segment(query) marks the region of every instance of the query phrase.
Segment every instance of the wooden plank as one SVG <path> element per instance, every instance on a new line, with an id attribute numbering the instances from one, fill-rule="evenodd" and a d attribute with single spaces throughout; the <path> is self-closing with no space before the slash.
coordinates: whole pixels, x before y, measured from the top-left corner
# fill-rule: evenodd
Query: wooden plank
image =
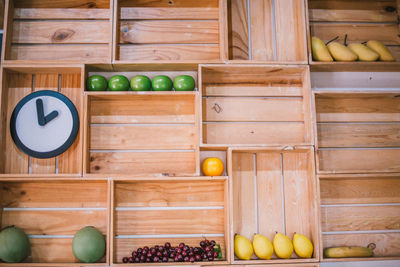
<path id="1" fill-rule="evenodd" d="M 276 231 L 283 233 L 285 231 L 284 226 L 284 212 L 282 208 L 283 195 L 282 194 L 282 178 L 281 153 L 256 153 L 257 171 L 257 192 L 258 202 L 257 206 L 258 210 L 258 233 L 265 235 L 272 241 L 275 235 Z M 265 212 L 268 210 L 272 211 L 274 212 Z"/>
<path id="2" fill-rule="evenodd" d="M 50 45 L 12 45 L 10 59 L 13 60 L 50 60 L 59 62 L 60 59 L 66 62 L 72 61 L 87 62 L 89 61 L 94 62 L 105 62 L 109 60 L 108 49 L 108 45 L 104 44 L 98 44 L 94 45 L 90 44 L 71 45 L 54 44 Z"/>
<path id="3" fill-rule="evenodd" d="M 77 9 L 73 8 L 14 8 L 14 19 L 70 19 L 68 20 L 77 19 L 108 19 L 112 16 L 109 9 L 85 9 L 81 8 Z"/>
<path id="4" fill-rule="evenodd" d="M 203 121 L 304 121 L 303 102 L 301 98 L 256 98 L 234 97 L 225 97 L 221 98 L 217 97 L 208 97 L 203 100 Z"/>
<path id="5" fill-rule="evenodd" d="M 126 21 L 120 22 L 120 43 L 127 43 L 141 44 L 156 43 L 161 44 L 166 43 L 205 44 L 219 44 L 219 29 L 217 21 L 186 21 L 172 20 L 170 21 L 150 20 L 148 21 Z"/>
<path id="6" fill-rule="evenodd" d="M 228 48 L 229 52 L 229 59 L 236 60 L 249 60 L 249 43 L 248 20 L 248 15 L 247 0 L 232 0 L 228 2 L 231 4 L 228 8 L 228 26 L 229 44 Z"/>
<path id="7" fill-rule="evenodd" d="M 123 60 L 139 61 L 141 60 L 145 61 L 152 60 L 203 60 L 215 60 L 219 59 L 219 51 L 220 47 L 217 45 L 183 45 L 179 44 L 167 45 L 158 45 L 152 44 L 150 45 L 143 44 L 139 45 L 122 45 L 118 47 L 120 55 L 120 59 Z"/>
<path id="8" fill-rule="evenodd" d="M 59 74 L 36 74 L 34 82 L 34 91 L 47 90 L 58 91 L 59 81 Z M 56 159 L 55 157 L 47 159 L 42 159 L 31 157 L 30 156 L 31 174 L 39 173 L 44 174 L 49 174 L 56 173 Z"/>
<path id="9" fill-rule="evenodd" d="M 322 231 L 326 232 L 337 231 L 350 231 L 385 230 L 400 230 L 400 206 L 385 206 L 363 207 L 351 207 L 321 207 L 321 219 Z"/>
<path id="10" fill-rule="evenodd" d="M 377 24 L 369 23 L 359 24 L 355 23 L 351 24 L 329 23 L 310 23 L 311 31 L 312 36 L 317 36 L 325 42 L 326 42 L 338 36 L 340 37 L 339 42 L 343 42 L 345 34 L 349 34 L 348 35 L 347 43 L 356 42 L 362 42 L 370 40 L 376 40 L 380 41 L 386 45 L 400 45 L 400 38 L 398 35 L 398 28 L 396 24 Z"/>
<path id="11" fill-rule="evenodd" d="M 249 2 L 250 10 L 250 21 L 251 43 L 251 60 L 255 60 L 274 61 L 274 49 L 273 30 L 272 11 L 273 13 L 271 0 L 254 0 Z"/>
<path id="12" fill-rule="evenodd" d="M 141 7 L 162 8 L 166 8 L 164 7 L 173 8 L 217 8 L 218 6 L 218 0 L 204 0 L 200 1 L 196 0 L 175 0 L 171 2 L 172 1 L 166 0 L 134 0 L 136 1 L 128 0 L 120 0 L 119 6 L 124 7 L 131 7 L 134 2 L 134 7 Z"/>
<path id="13" fill-rule="evenodd" d="M 220 209 L 216 210 L 163 210 L 141 211 L 115 211 L 115 235 L 121 235 L 126 234 L 130 235 L 153 234 L 217 234 L 224 233 L 224 209 Z"/>
<path id="14" fill-rule="evenodd" d="M 278 144 L 299 144 L 305 142 L 305 127 L 303 123 L 290 123 L 292 122 L 284 123 L 252 123 L 211 123 L 203 124 L 203 143 L 212 144 L 269 144 L 273 145 Z"/>
<path id="15" fill-rule="evenodd" d="M 356 234 L 334 235 L 323 235 L 323 248 L 341 246 L 362 246 L 366 247 L 369 243 L 376 243 L 376 249 L 374 249 L 374 256 L 377 257 L 398 256 L 400 253 L 400 233 L 393 233 L 375 234 L 370 233 L 366 234 Z"/>
<path id="16" fill-rule="evenodd" d="M 257 231 L 256 211 L 255 202 L 255 170 L 254 153 L 233 153 L 232 158 L 232 165 L 233 197 L 234 195 L 233 204 L 233 234 L 239 234 L 246 237 L 250 240 L 252 240 L 253 236 Z"/>
<path id="17" fill-rule="evenodd" d="M 121 20 L 127 20 L 131 19 L 138 20 L 150 19 L 163 20 L 177 19 L 179 20 L 186 19 L 190 20 L 195 18 L 197 20 L 216 20 L 220 17 L 218 15 L 219 9 L 210 7 L 206 8 L 197 7 L 185 8 L 163 7 L 121 7 Z"/>
<path id="18" fill-rule="evenodd" d="M 106 216 L 107 210 L 103 210 L 99 211 L 95 210 L 77 211 L 34 211 L 25 210 L 21 211 L 2 211 L 2 225 L 15 225 L 24 230 L 26 234 L 39 235 L 73 235 L 80 229 L 89 225 L 94 226 L 103 233 L 106 233 L 107 221 Z"/>
<path id="19" fill-rule="evenodd" d="M 94 9 L 109 8 L 110 6 L 109 0 L 19 0 L 14 4 L 18 8 L 22 8 L 26 7 L 33 8 L 74 8 L 85 9 L 87 8 Z"/>
<path id="20" fill-rule="evenodd" d="M 17 148 L 11 136 L 9 129 L 11 115 L 17 103 L 25 96 L 32 92 L 32 75 L 28 74 L 19 73 L 5 74 L 3 71 L 3 79 L 7 79 L 7 87 L 3 87 L 2 90 L 8 90 L 2 95 L 8 98 L 2 102 L 7 103 L 6 110 L 7 117 L 6 119 L 5 144 L 4 158 L 2 159 L 5 161 L 4 166 L 4 172 L 9 173 L 28 174 L 29 162 L 29 157 L 23 152 Z"/>
<path id="21" fill-rule="evenodd" d="M 378 10 L 350 10 L 328 9 L 310 9 L 309 13 L 310 21 L 313 22 L 368 22 L 393 23 L 397 23 L 397 17 L 395 12 L 388 12 L 384 9 Z"/>
<path id="22" fill-rule="evenodd" d="M 195 123 L 195 114 L 194 95 L 170 95 L 144 95 L 124 96 L 123 99 L 112 99 L 102 100 L 93 99 L 90 104 L 90 122 L 93 123 Z"/>
<path id="23" fill-rule="evenodd" d="M 196 140 L 195 139 L 195 129 L 194 125 L 164 125 L 136 126 L 121 126 L 104 125 L 100 126 L 91 126 L 90 133 L 90 149 L 195 149 Z"/>
<path id="24" fill-rule="evenodd" d="M 153 182 L 149 181 L 147 182 L 117 182 L 115 185 L 115 202 L 117 207 L 141 207 L 154 206 L 158 207 L 189 206 L 224 206 L 224 185 L 222 182 L 210 181 L 189 181 Z"/>
<path id="25" fill-rule="evenodd" d="M 318 123 L 318 133 L 319 147 L 389 147 L 400 146 L 400 124 L 370 124 L 334 123 Z"/>
<path id="26" fill-rule="evenodd" d="M 276 52 L 278 61 L 298 61 L 307 62 L 306 40 L 305 21 L 305 12 L 304 1 L 300 0 L 280 0 L 275 2 L 275 20 L 276 28 L 275 32 L 276 36 Z"/>
<path id="27" fill-rule="evenodd" d="M 365 0 L 361 2 L 357 0 L 345 0 L 347 1 L 339 0 L 309 0 L 308 3 L 310 9 L 325 9 L 344 10 L 348 9 L 353 10 L 378 10 L 386 8 L 387 6 L 391 6 L 395 5 L 395 0 L 382 0 L 378 1 L 374 0 Z"/>
<path id="28" fill-rule="evenodd" d="M 319 158 L 319 167 L 321 171 L 334 172 L 345 172 L 349 173 L 360 172 L 396 172 L 400 171 L 400 149 L 374 149 L 370 150 L 364 149 L 359 150 L 355 149 L 348 149 L 344 150 L 318 150 Z"/>
<path id="29" fill-rule="evenodd" d="M 203 94 L 207 96 L 303 96 L 303 88 L 295 86 L 286 86 L 282 84 L 282 86 L 270 86 L 259 84 L 261 85 L 256 85 L 249 83 L 248 85 L 244 84 L 234 84 L 224 85 L 212 84 L 203 86 Z"/>
<path id="30" fill-rule="evenodd" d="M 12 40 L 13 43 L 22 43 L 27 44 L 38 43 L 42 44 L 51 43 L 110 43 L 109 21 L 29 21 L 14 21 Z"/>
<path id="31" fill-rule="evenodd" d="M 366 179 L 362 178 L 332 179 L 320 179 L 320 186 L 321 204 L 368 204 L 391 203 L 400 203 L 400 178 L 385 178 L 377 176 Z"/>
<path id="32" fill-rule="evenodd" d="M 90 153 L 90 173 L 113 174 L 125 174 L 129 173 L 140 174 L 160 174 L 169 176 L 186 175 L 192 175 L 196 174 L 196 169 L 195 152 L 100 152 L 96 153 Z"/>
<path id="33" fill-rule="evenodd" d="M 84 125 L 80 122 L 80 130 L 75 141 L 72 145 L 67 151 L 62 154 L 58 156 L 58 173 L 71 173 L 80 174 L 82 171 L 82 141 L 81 135 L 83 131 L 82 126 Z M 81 77 L 81 73 L 76 73 L 72 74 L 62 74 L 61 79 L 60 92 L 70 99 L 74 104 L 77 110 L 81 121 L 83 112 L 82 107 Z"/>

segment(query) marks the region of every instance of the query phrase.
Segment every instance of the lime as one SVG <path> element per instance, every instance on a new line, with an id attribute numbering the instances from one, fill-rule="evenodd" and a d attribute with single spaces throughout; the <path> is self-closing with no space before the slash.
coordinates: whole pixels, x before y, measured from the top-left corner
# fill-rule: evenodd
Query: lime
<path id="1" fill-rule="evenodd" d="M 159 75 L 159 76 L 154 77 L 152 81 L 152 85 L 153 91 L 171 91 L 173 86 L 172 80 L 167 76 L 163 75 Z"/>
<path id="2" fill-rule="evenodd" d="M 131 86 L 131 89 L 134 91 L 150 91 L 151 89 L 152 84 L 150 78 L 146 76 L 142 75 L 137 75 L 132 78 L 130 82 Z"/>
<path id="3" fill-rule="evenodd" d="M 129 85 L 129 80 L 124 76 L 120 75 L 116 75 L 112 77 L 111 77 L 109 81 L 109 89 L 112 91 L 125 91 L 129 90 L 130 84 Z"/>
<path id="4" fill-rule="evenodd" d="M 182 75 L 175 77 L 174 82 L 173 81 L 175 91 L 193 91 L 195 87 L 195 82 L 192 76 L 186 75 Z"/>
<path id="5" fill-rule="evenodd" d="M 107 88 L 107 82 L 106 78 L 100 75 L 94 75 L 90 77 L 89 77 L 87 81 L 87 90 L 92 91 L 105 91 Z"/>

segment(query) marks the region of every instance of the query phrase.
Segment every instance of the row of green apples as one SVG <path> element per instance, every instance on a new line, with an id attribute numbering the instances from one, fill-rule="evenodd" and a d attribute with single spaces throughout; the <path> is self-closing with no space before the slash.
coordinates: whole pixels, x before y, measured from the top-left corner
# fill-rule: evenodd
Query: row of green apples
<path id="1" fill-rule="evenodd" d="M 349 62 L 358 60 L 370 62 L 379 60 L 380 61 L 395 61 L 395 59 L 388 49 L 384 44 L 380 42 L 375 40 L 371 40 L 365 43 L 350 43 L 348 46 L 346 42 L 347 36 L 346 34 L 344 41 L 344 44 L 337 42 L 338 37 L 336 37 L 330 41 L 326 44 L 320 39 L 316 37 L 312 37 L 312 51 L 313 59 L 317 61 L 329 62 L 336 61 L 340 61 Z"/>
<path id="2" fill-rule="evenodd" d="M 246 237 L 236 234 L 234 238 L 234 250 L 235 254 L 239 259 L 246 260 L 250 260 L 254 252 L 259 259 L 270 260 L 274 252 L 280 258 L 285 259 L 289 259 L 293 253 L 293 250 L 300 258 L 311 258 L 313 254 L 313 245 L 309 238 L 301 234 L 295 233 L 293 237 L 293 243 L 286 235 L 276 232 L 272 243 L 266 236 L 259 234 L 254 235 L 252 244 Z"/>
<path id="3" fill-rule="evenodd" d="M 135 91 L 150 91 L 151 89 L 154 91 L 171 91 L 174 87 L 175 91 L 193 91 L 195 88 L 195 82 L 193 77 L 188 75 L 180 75 L 174 78 L 174 81 L 172 82 L 171 78 L 165 75 L 161 75 L 155 76 L 152 80 L 148 77 L 144 75 L 137 75 L 131 78 L 130 82 L 128 78 L 122 75 L 115 75 L 110 78 L 108 82 L 104 76 L 98 75 L 94 75 L 89 77 L 87 81 L 87 90 L 92 91 L 103 91 L 107 90 L 107 88 L 111 91 L 126 91 L 130 90 Z"/>

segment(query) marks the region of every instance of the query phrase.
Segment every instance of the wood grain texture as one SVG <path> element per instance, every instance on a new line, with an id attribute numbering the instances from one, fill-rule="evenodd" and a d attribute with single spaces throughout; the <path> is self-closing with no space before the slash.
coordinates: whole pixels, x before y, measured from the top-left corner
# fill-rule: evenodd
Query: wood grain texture
<path id="1" fill-rule="evenodd" d="M 30 239 L 29 241 L 31 245 L 31 255 L 27 259 L 28 262 L 41 263 L 63 263 L 70 262 L 70 263 L 79 262 L 75 258 L 72 252 L 71 245 L 72 247 L 72 238 L 59 239 L 54 238 L 48 239 Z"/>
<path id="2" fill-rule="evenodd" d="M 248 20 L 248 15 L 247 0 L 232 0 L 228 2 L 231 4 L 228 8 L 228 37 L 229 43 L 228 47 L 229 55 L 229 59 L 234 60 L 249 60 L 249 43 Z"/>
<path id="3" fill-rule="evenodd" d="M 282 86 L 271 86 L 252 84 L 251 85 L 250 80 L 248 85 L 244 84 L 230 84 L 224 85 L 212 84 L 203 86 L 203 94 L 207 96 L 268 96 L 303 96 L 303 88 L 294 86 L 284 86 L 282 83 Z"/>
<path id="4" fill-rule="evenodd" d="M 370 22 L 397 23 L 397 18 L 395 12 L 389 12 L 382 8 L 378 10 L 352 10 L 330 9 L 312 9 L 309 11 L 310 21 L 313 22 L 366 22 Z"/>
<path id="5" fill-rule="evenodd" d="M 214 8 L 218 7 L 218 0 L 204 0 L 200 1 L 196 0 L 175 0 L 171 2 L 168 0 L 137 0 L 131 1 L 133 0 L 120 0 L 118 4 L 122 7 L 133 7 L 131 6 L 137 7 L 166 8 L 166 7 L 171 8 Z"/>
<path id="6" fill-rule="evenodd" d="M 120 20 L 137 20 L 148 19 L 165 20 L 176 19 L 181 20 L 186 19 L 190 20 L 194 18 L 200 20 L 218 20 L 218 8 L 206 7 L 205 8 L 199 7 L 182 8 L 166 7 L 122 7 Z"/>
<path id="7" fill-rule="evenodd" d="M 33 8 L 74 8 L 87 9 L 85 8 L 94 9 L 109 8 L 110 6 L 109 0 L 19 0 L 15 2 L 15 7 L 20 8 L 26 7 Z"/>
<path id="8" fill-rule="evenodd" d="M 68 8 L 14 8 L 14 19 L 19 19 L 23 20 L 32 19 L 89 19 L 98 19 L 96 20 L 102 19 L 106 20 L 111 18 L 111 13 L 109 9 L 84 9 L 78 8 L 80 9 Z"/>
<path id="9" fill-rule="evenodd" d="M 330 9 L 337 10 L 335 9 L 344 10 L 381 10 L 388 6 L 395 5 L 396 0 L 383 0 L 379 1 L 371 0 L 366 0 L 361 2 L 357 0 L 348 0 L 344 1 L 340 0 L 309 0 L 308 3 L 310 9 Z"/>

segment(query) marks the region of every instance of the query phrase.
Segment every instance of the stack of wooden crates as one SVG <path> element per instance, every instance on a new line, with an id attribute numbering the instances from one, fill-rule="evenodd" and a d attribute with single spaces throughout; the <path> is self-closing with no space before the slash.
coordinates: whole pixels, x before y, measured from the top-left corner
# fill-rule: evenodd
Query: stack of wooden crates
<path id="1" fill-rule="evenodd" d="M 310 36 L 317 35 L 325 41 L 337 35 L 349 34 L 349 41 L 379 40 L 385 43 L 400 61 L 400 35 L 398 23 L 400 1 L 266 0 L 6 0 L 3 48 L 1 63 L 0 192 L 0 226 L 17 225 L 30 235 L 32 254 L 25 262 L 11 266 L 122 266 L 122 258 L 140 246 L 183 242 L 194 245 L 205 237 L 221 244 L 224 258 L 220 261 L 195 263 L 197 265 L 315 267 L 322 261 L 342 261 L 323 258 L 323 249 L 331 246 L 376 244 L 375 257 L 367 260 L 400 259 L 400 95 L 399 62 L 380 62 L 324 63 L 311 61 Z M 55 90 L 70 98 L 79 111 L 80 127 L 78 138 L 69 150 L 56 158 L 38 159 L 25 155 L 14 145 L 9 130 L 10 116 L 17 102 L 26 95 L 39 90 Z M 241 261 L 233 254 L 233 237 L 236 232 L 251 239 L 254 233 L 261 233 L 272 239 L 276 230 L 292 237 L 294 232 L 302 233 L 312 240 L 315 249 L 312 259 L 302 259 L 293 254 L 291 259 L 281 259 Z M 98 73 L 108 78 L 120 73 L 130 78 L 137 74 L 175 76 L 185 74 L 193 76 L 196 82 L 196 92 L 89 92 L 85 90 L 86 78 Z M 96 226 L 107 238 L 107 253 L 99 264 L 80 264 L 72 255 L 71 246 L 73 234 L 86 225 Z M 201 176 L 201 161 L 209 156 L 223 159 L 225 170 L 222 177 Z M 374 90 L 370 88 L 368 81 L 376 78 Z M 316 89 L 311 91 L 311 76 Z M 148 265 L 177 265 L 168 263 Z"/>

